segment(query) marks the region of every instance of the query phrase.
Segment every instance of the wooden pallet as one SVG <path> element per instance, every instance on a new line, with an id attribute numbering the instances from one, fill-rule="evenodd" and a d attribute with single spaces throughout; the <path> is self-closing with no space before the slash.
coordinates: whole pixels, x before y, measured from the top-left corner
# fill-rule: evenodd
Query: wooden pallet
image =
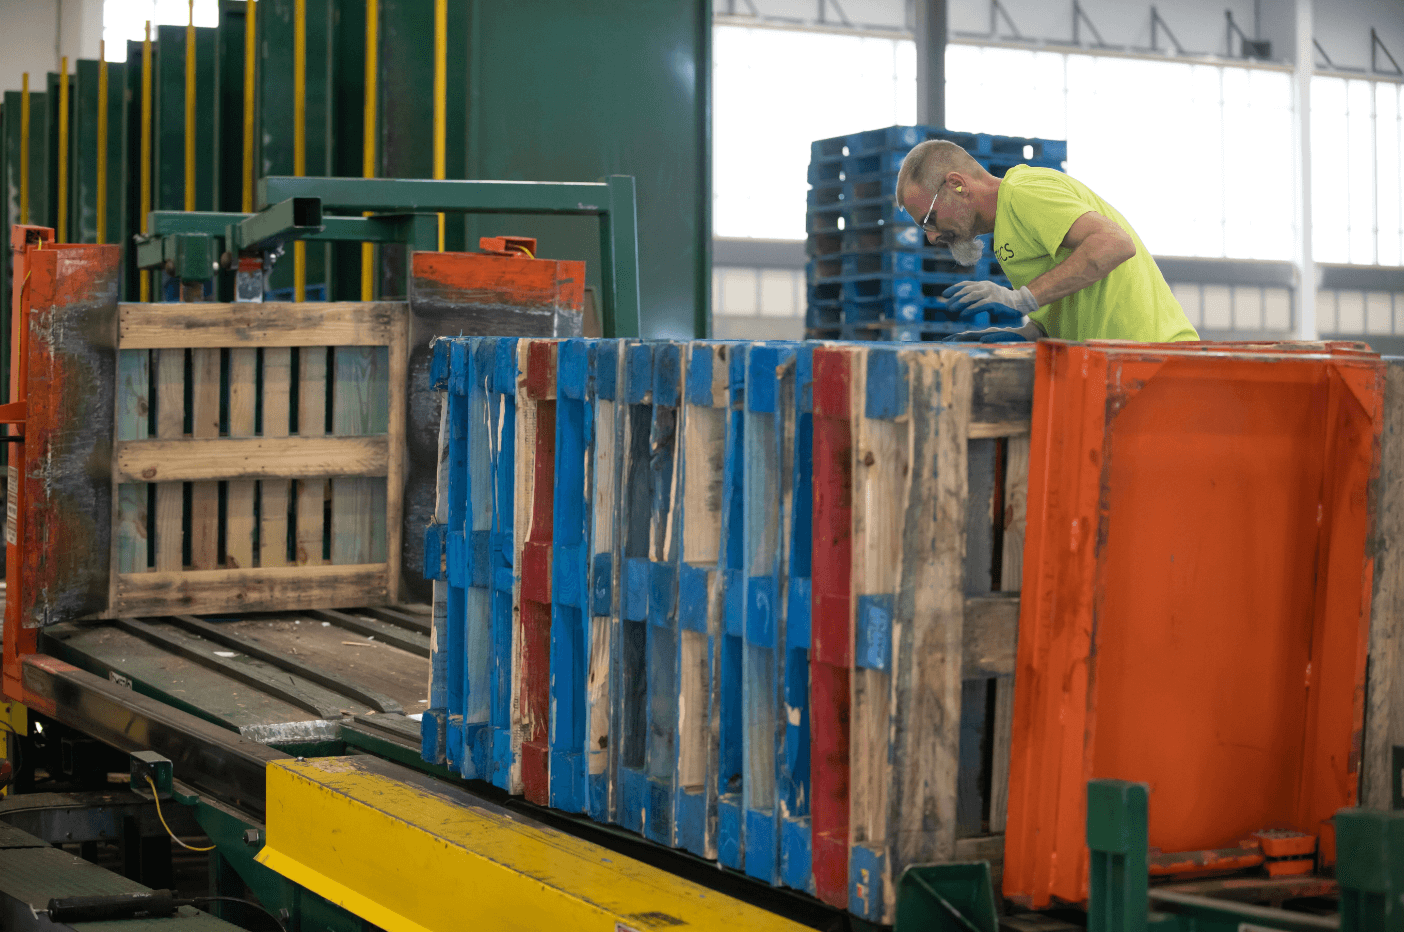
<path id="1" fill-rule="evenodd" d="M 400 553 L 408 315 L 405 304 L 388 303 L 123 305 L 120 309 L 111 591 L 106 617 L 215 611 L 236 607 L 244 611 L 386 604 L 399 589 Z"/>

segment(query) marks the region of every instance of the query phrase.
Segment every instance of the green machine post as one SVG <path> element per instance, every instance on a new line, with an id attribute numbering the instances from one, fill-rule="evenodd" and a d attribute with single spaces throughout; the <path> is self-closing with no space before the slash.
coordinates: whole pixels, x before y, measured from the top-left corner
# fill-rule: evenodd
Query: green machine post
<path id="1" fill-rule="evenodd" d="M 1404 932 L 1404 813 L 1354 809 L 1339 811 L 1334 819 L 1337 850 L 1336 874 L 1340 889 L 1341 929 L 1345 932 Z"/>
<path id="2" fill-rule="evenodd" d="M 1088 783 L 1087 836 L 1090 853 L 1090 889 L 1088 911 L 1088 932 L 1146 932 L 1148 916 L 1148 788 L 1143 784 L 1112 780 L 1097 780 Z"/>

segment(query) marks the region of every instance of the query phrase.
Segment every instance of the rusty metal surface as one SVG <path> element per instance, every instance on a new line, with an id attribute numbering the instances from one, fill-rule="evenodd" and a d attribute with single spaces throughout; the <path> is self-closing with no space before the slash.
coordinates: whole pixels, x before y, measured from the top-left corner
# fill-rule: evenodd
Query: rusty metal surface
<path id="1" fill-rule="evenodd" d="M 433 515 L 438 464 L 437 448 L 440 419 L 439 394 L 429 389 L 428 373 L 433 338 L 440 336 L 477 335 L 567 338 L 581 335 L 584 263 L 452 253 L 415 253 L 410 292 L 410 352 L 407 399 L 405 484 L 402 548 L 401 601 L 432 602 L 432 585 L 423 579 L 423 530 Z"/>
<path id="2" fill-rule="evenodd" d="M 21 621 L 26 627 L 42 626 L 98 614 L 108 608 L 112 498 L 111 474 L 114 431 L 114 393 L 117 346 L 118 247 L 114 246 L 59 245 L 33 251 L 29 257 L 29 286 L 22 308 L 28 350 L 27 393 L 28 407 L 23 454 L 24 509 L 18 517 L 24 576 L 20 597 Z"/>

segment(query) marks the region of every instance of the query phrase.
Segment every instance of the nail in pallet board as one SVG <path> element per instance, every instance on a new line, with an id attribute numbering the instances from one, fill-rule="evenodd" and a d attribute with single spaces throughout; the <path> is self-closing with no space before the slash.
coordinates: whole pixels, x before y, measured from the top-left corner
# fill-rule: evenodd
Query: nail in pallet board
<path id="1" fill-rule="evenodd" d="M 386 555 L 399 552 L 407 315 L 403 304 L 346 304 L 316 305 L 122 305 L 120 315 L 117 399 L 119 437 L 114 456 L 117 489 L 116 564 L 107 616 L 215 611 L 237 605 L 246 611 L 384 603 L 398 588 L 399 563 Z M 291 407 L 290 359 L 301 360 L 296 411 Z M 288 484 L 297 483 L 299 501 L 294 511 L 287 508 Z M 326 397 L 332 399 L 332 436 L 325 436 Z M 325 361 L 332 346 L 336 365 L 329 381 Z M 287 548 L 289 519 L 295 527 L 294 549 Z M 322 523 L 329 498 L 332 525 Z"/>

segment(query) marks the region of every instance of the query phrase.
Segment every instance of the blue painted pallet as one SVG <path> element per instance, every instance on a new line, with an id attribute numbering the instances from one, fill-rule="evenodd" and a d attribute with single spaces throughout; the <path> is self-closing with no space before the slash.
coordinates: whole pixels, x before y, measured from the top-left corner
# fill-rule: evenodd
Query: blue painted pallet
<path id="1" fill-rule="evenodd" d="M 550 671 L 549 799 L 551 807 L 576 812 L 589 810 L 586 761 L 588 742 L 587 682 L 591 644 L 590 579 L 590 535 L 593 527 L 591 470 L 594 463 L 594 342 L 574 338 L 558 345 L 555 425 L 556 429 L 553 509 Z"/>
<path id="2" fill-rule="evenodd" d="M 432 583 L 433 596 L 430 646 L 429 706 L 421 716 L 421 758 L 427 762 L 443 766 L 446 762 L 446 734 L 448 711 L 447 669 L 449 646 L 447 603 L 448 587 L 445 563 L 445 537 L 448 525 L 448 473 L 449 451 L 448 407 L 445 396 L 448 388 L 449 364 L 449 343 L 439 338 L 433 343 L 428 378 L 430 390 L 437 393 L 440 407 L 440 428 L 438 437 L 436 495 L 434 515 L 425 530 L 423 576 Z"/>
<path id="3" fill-rule="evenodd" d="M 865 302 L 883 300 L 900 301 L 918 301 L 924 304 L 934 301 L 944 301 L 943 295 L 951 286 L 974 280 L 974 276 L 943 273 L 912 273 L 885 275 L 846 276 L 807 285 L 807 300 L 815 304 L 834 301 Z M 1009 288 L 1008 279 L 999 276 L 988 279 Z"/>
<path id="4" fill-rule="evenodd" d="M 466 408 L 466 473 L 468 498 L 458 563 L 464 573 L 464 676 L 463 750 L 460 773 L 467 778 L 487 780 L 492 770 L 490 720 L 492 637 L 492 607 L 490 543 L 495 495 L 491 451 L 487 385 L 494 363 L 492 346 L 482 337 L 467 339 Z M 450 536 L 448 551 L 452 557 L 454 546 Z"/>
<path id="5" fill-rule="evenodd" d="M 685 396 L 683 400 L 681 460 L 682 533 L 678 576 L 679 678 L 678 761 L 676 777 L 675 833 L 677 846 L 704 857 L 717 857 L 717 727 L 721 697 L 717 653 L 721 641 L 724 585 L 720 562 L 722 541 L 723 501 L 719 493 L 725 478 L 728 407 L 729 357 L 734 348 L 724 343 L 698 341 L 688 347 Z"/>
<path id="6" fill-rule="evenodd" d="M 960 277 L 964 280 L 989 279 L 993 277 L 1004 277 L 997 259 L 987 251 L 971 266 L 962 265 L 953 258 L 948 249 L 933 248 L 923 250 L 892 250 L 844 253 L 813 259 L 807 264 L 806 275 L 808 283 L 882 275 L 919 275 L 946 274 Z"/>
<path id="7" fill-rule="evenodd" d="M 615 815 L 613 792 L 620 741 L 612 719 L 612 693 L 621 687 L 615 650 L 618 644 L 621 601 L 619 524 L 620 520 L 622 440 L 627 411 L 620 388 L 627 344 L 616 340 L 591 340 L 594 395 L 592 460 L 588 477 L 591 500 L 592 526 L 590 537 L 590 648 L 586 698 L 588 733 L 586 752 L 587 807 L 590 817 L 598 821 L 614 821 Z"/>
<path id="8" fill-rule="evenodd" d="M 818 140 L 811 144 L 811 158 L 815 160 L 837 159 L 885 149 L 910 149 L 921 142 L 933 139 L 947 140 L 955 143 L 977 158 L 984 156 L 1019 156 L 1038 159 L 1065 160 L 1067 156 L 1066 141 L 1028 137 L 1016 137 L 977 133 L 954 132 L 947 129 L 921 126 L 892 126 Z"/>
<path id="9" fill-rule="evenodd" d="M 718 801 L 718 860 L 725 866 L 738 870 L 744 867 L 743 783 L 744 779 L 744 711 L 742 701 L 744 615 L 745 598 L 744 509 L 745 375 L 749 344 L 733 345 L 729 358 L 728 407 L 722 494 L 723 633 L 717 659 L 720 696 L 718 730 L 719 738 L 717 779 Z"/>
<path id="10" fill-rule="evenodd" d="M 1013 327 L 1018 323 L 933 323 L 929 322 L 905 324 L 885 321 L 857 324 L 806 326 L 806 340 L 839 340 L 859 342 L 890 342 L 901 343 L 924 342 L 940 342 L 950 335 L 992 326 Z"/>
<path id="11" fill-rule="evenodd" d="M 677 481 L 680 476 L 679 427 L 686 366 L 685 346 L 675 341 L 654 344 L 650 446 L 651 489 L 647 647 L 648 702 L 649 712 L 646 764 L 647 776 L 644 835 L 655 841 L 674 847 L 679 706 L 678 572 L 682 513 Z"/>
<path id="12" fill-rule="evenodd" d="M 784 707 L 785 613 L 793 476 L 791 464 L 795 443 L 794 426 L 795 345 L 755 344 L 749 349 L 746 371 L 743 476 L 743 539 L 745 574 L 742 701 L 745 712 L 743 742 L 744 869 L 747 874 L 775 885 L 779 881 L 779 810 L 778 777 L 787 733 Z"/>
<path id="13" fill-rule="evenodd" d="M 653 495 L 651 451 L 654 344 L 633 342 L 624 346 L 622 472 L 619 528 L 620 586 L 618 637 L 614 650 L 617 688 L 612 689 L 613 721 L 612 734 L 618 736 L 619 747 L 615 773 L 615 817 L 618 824 L 642 835 L 646 820 L 649 707 L 648 678 L 648 627 L 650 553 Z"/>
<path id="14" fill-rule="evenodd" d="M 518 687 L 514 662 L 514 565 L 516 394 L 518 370 L 517 338 L 483 338 L 493 364 L 486 383 L 487 395 L 489 450 L 494 491 L 489 549 L 491 604 L 491 632 L 489 732 L 491 740 L 491 783 L 511 793 L 521 793 L 520 736 L 512 727 L 513 699 Z"/>
<path id="15" fill-rule="evenodd" d="M 794 415 L 794 436 L 791 478 L 791 500 L 787 573 L 783 673 L 785 731 L 778 760 L 777 793 L 780 823 L 780 881 L 787 886 L 814 894 L 810 817 L 810 781 L 809 652 L 811 641 L 811 585 L 813 478 L 813 347 L 802 344 L 796 349 L 793 403 Z"/>
<path id="16" fill-rule="evenodd" d="M 931 249 L 921 231 L 915 224 L 909 222 L 904 224 L 886 224 L 872 229 L 832 230 L 825 232 L 811 232 L 806 241 L 806 251 L 808 255 L 816 257 L 846 252 L 874 252 L 895 249 Z"/>
<path id="17" fill-rule="evenodd" d="M 1022 321 L 1022 315 L 1015 312 L 965 311 L 951 311 L 944 299 L 920 298 L 903 300 L 883 299 L 856 302 L 848 301 L 809 302 L 806 314 L 807 327 L 825 327 L 846 325 L 887 326 L 905 324 L 949 324 L 954 328 L 944 333 L 986 326 L 1018 326 Z"/>

